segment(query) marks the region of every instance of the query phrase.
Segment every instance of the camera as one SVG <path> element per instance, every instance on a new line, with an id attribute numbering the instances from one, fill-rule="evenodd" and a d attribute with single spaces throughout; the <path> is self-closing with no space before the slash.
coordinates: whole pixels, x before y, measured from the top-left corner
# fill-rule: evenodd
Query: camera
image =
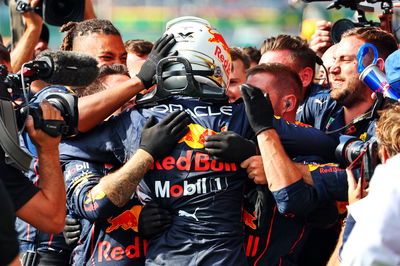
<path id="1" fill-rule="evenodd" d="M 85 4 L 85 0 L 43 0 L 39 3 L 37 7 L 33 8 L 30 7 L 30 3 L 28 1 L 20 0 L 17 3 L 16 10 L 21 13 L 33 11 L 43 17 L 44 21 L 49 24 L 55 26 L 61 26 L 66 23 L 70 21 L 74 21 L 76 22 L 83 21 L 84 16 Z"/>
<path id="2" fill-rule="evenodd" d="M 334 0 L 326 9 L 333 9 L 331 8 L 339 9 L 342 7 L 349 8 L 352 10 L 357 11 L 357 21 L 353 21 L 348 19 L 341 19 L 335 22 L 332 27 L 331 32 L 331 38 L 334 44 L 340 42 L 342 34 L 351 28 L 369 26 L 375 26 L 380 27 L 388 32 L 393 33 L 392 23 L 393 5 L 392 0 Z M 383 14 L 379 16 L 380 23 L 366 20 L 365 12 L 373 12 L 374 8 L 371 6 L 367 6 L 361 5 L 361 2 L 365 2 L 373 4 L 380 2 L 381 4 L 381 9 L 383 10 Z M 331 0 L 302 0 L 308 3 L 312 2 L 329 1 Z"/>
<path id="3" fill-rule="evenodd" d="M 339 144 L 335 151 L 335 158 L 340 162 L 340 167 L 345 168 L 351 165 L 357 166 L 361 166 L 361 173 L 365 178 L 369 182 L 373 174 L 375 168 L 380 162 L 378 154 L 378 144 L 376 138 L 372 137 L 369 141 L 365 142 L 355 137 L 346 135 L 339 136 Z"/>
<path id="4" fill-rule="evenodd" d="M 21 89 L 24 85 L 36 79 L 34 76 L 27 76 L 23 79 L 21 74 L 8 74 L 6 70 L 4 70 L 5 66 L 1 64 L 0 69 L 0 101 L 13 101 L 10 90 L 14 97 L 20 96 L 24 98 L 28 97 L 24 100 L 30 103 L 23 105 L 18 105 L 14 108 L 17 126 L 20 131 L 22 129 L 28 114 L 32 115 L 34 120 L 35 128 L 40 128 L 50 135 L 55 136 L 61 135 L 64 137 L 69 137 L 77 134 L 78 114 L 77 96 L 69 93 L 69 90 L 62 86 L 53 85 L 39 92 L 32 97 Z M 65 122 L 58 124 L 50 132 L 46 127 L 46 122 L 42 116 L 42 112 L 39 105 L 43 100 L 47 100 L 52 105 L 60 111 Z"/>

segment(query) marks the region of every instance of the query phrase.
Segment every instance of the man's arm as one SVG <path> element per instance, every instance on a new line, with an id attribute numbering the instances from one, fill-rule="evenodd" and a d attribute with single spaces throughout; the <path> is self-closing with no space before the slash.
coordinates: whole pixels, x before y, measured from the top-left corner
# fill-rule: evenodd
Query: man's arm
<path id="1" fill-rule="evenodd" d="M 263 160 L 264 170 L 267 178 L 267 182 L 269 186 L 271 192 L 279 190 L 298 181 L 302 179 L 302 174 L 296 166 L 292 161 L 287 155 L 280 141 L 279 135 L 277 133 L 274 129 L 270 129 L 262 132 L 257 136 L 258 143 L 261 155 Z"/>
<path id="2" fill-rule="evenodd" d="M 146 124 L 142 133 L 140 146 L 136 153 L 118 170 L 104 177 L 100 180 L 99 184 L 93 187 L 90 193 L 94 195 L 98 195 L 104 193 L 111 202 L 118 207 L 123 207 L 131 197 L 143 177 L 147 172 L 155 159 L 163 158 L 170 153 L 177 143 L 184 135 L 188 130 L 187 126 L 190 120 L 186 112 L 176 111 L 166 117 L 157 124 L 155 124 L 155 120 L 152 116 Z"/>
<path id="3" fill-rule="evenodd" d="M 24 205 L 17 211 L 17 216 L 31 224 L 41 231 L 48 233 L 57 233 L 63 230 L 66 211 L 66 196 L 65 187 L 59 160 L 59 154 L 58 147 L 61 137 L 54 138 L 49 136 L 41 130 L 34 128 L 32 117 L 29 117 L 27 123 L 27 130 L 38 151 L 40 181 L 39 185 L 41 190 L 37 193 Z M 60 111 L 55 108 L 48 102 L 44 102 L 40 104 L 42 111 L 44 120 L 61 120 Z"/>
<path id="4" fill-rule="evenodd" d="M 274 197 L 278 207 L 279 212 L 283 214 L 292 214 L 304 216 L 308 214 L 316 206 L 317 200 L 316 193 L 314 189 L 303 181 L 302 173 L 298 168 L 286 154 L 278 134 L 273 128 L 273 109 L 269 97 L 264 97 L 260 89 L 247 85 L 242 85 L 241 90 L 246 108 L 246 113 L 250 124 L 256 134 L 268 185 Z"/>
<path id="5" fill-rule="evenodd" d="M 78 131 L 83 132 L 88 131 L 98 124 L 128 101 L 139 92 L 144 89 L 149 89 L 153 84 L 153 78 L 156 73 L 156 66 L 161 59 L 166 56 L 169 51 L 176 43 L 173 34 L 162 36 L 154 45 L 149 55 L 137 76 L 120 84 L 120 85 L 111 90 L 105 90 L 95 94 L 80 98 L 78 103 L 79 113 Z"/>
<path id="6" fill-rule="evenodd" d="M 26 62 L 31 61 L 33 58 L 34 53 L 34 49 L 39 39 L 42 30 L 43 20 L 40 15 L 33 12 L 26 12 L 22 14 L 25 19 L 26 28 L 24 33 L 21 37 L 16 46 L 10 53 L 12 72 L 18 72 L 21 68 L 22 64 Z M 35 1 L 31 1 L 31 6 L 33 7 L 37 5 L 39 1 L 33 0 Z"/>
<path id="7" fill-rule="evenodd" d="M 136 188 L 143 177 L 147 172 L 150 167 L 154 161 L 154 159 L 151 154 L 141 149 L 139 149 L 127 162 L 127 163 L 118 170 L 113 173 L 106 176 L 101 179 L 100 183 L 91 190 L 91 193 L 94 194 L 104 192 L 112 203 L 117 206 L 120 207 L 124 206 L 131 197 Z"/>
<path id="8" fill-rule="evenodd" d="M 114 111 L 120 107 L 128 101 L 139 92 L 145 88 L 140 80 L 136 77 L 135 77 L 120 84 L 111 90 L 104 90 L 100 92 L 87 96 L 80 98 L 78 102 L 79 116 L 78 130 L 81 132 L 85 132 L 90 130 L 101 122 L 107 117 L 111 115 Z"/>

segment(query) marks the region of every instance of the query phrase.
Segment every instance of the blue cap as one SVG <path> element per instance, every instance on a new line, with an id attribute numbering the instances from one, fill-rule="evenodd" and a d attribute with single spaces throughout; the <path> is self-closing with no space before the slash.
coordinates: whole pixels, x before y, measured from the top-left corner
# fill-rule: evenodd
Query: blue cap
<path id="1" fill-rule="evenodd" d="M 396 50 L 396 51 L 389 55 L 386 60 L 385 63 L 385 71 L 387 79 L 388 82 L 391 87 L 398 92 L 400 92 L 400 50 Z"/>

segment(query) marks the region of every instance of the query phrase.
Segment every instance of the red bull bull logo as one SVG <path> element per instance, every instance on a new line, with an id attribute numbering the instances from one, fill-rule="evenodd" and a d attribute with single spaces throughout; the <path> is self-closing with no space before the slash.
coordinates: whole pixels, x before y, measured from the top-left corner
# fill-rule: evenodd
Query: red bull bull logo
<path id="1" fill-rule="evenodd" d="M 112 217 L 107 219 L 107 221 L 111 224 L 106 230 L 107 233 L 109 233 L 120 228 L 124 230 L 132 229 L 134 232 L 138 232 L 138 221 L 139 215 L 143 207 L 139 205 L 135 205 L 130 209 L 123 212 L 119 215 L 113 218 Z"/>
<path id="2" fill-rule="evenodd" d="M 253 212 L 253 215 L 248 212 L 244 210 L 243 209 L 242 215 L 243 213 L 243 220 L 244 224 L 254 230 L 258 228 L 257 227 L 255 223 L 253 222 L 257 219 L 256 215 L 256 211 Z"/>
<path id="3" fill-rule="evenodd" d="M 218 133 L 211 129 L 204 128 L 203 126 L 196 124 L 188 124 L 189 130 L 186 134 L 178 143 L 185 142 L 185 144 L 194 149 L 200 149 L 204 148 L 205 138 L 207 136 L 215 135 L 218 134 Z"/>
<path id="4" fill-rule="evenodd" d="M 207 26 L 208 32 L 213 36 L 207 40 L 210 42 L 213 42 L 221 44 L 224 50 L 229 54 L 230 54 L 230 50 L 228 45 L 221 34 L 217 32 L 211 32 L 214 30 L 211 27 Z"/>
<path id="5" fill-rule="evenodd" d="M 215 31 L 210 27 L 206 26 L 208 30 L 208 31 L 212 36 L 212 37 L 208 39 L 208 42 L 220 44 L 221 45 L 216 45 L 215 49 L 214 54 L 222 64 L 224 69 L 228 76 L 229 74 L 230 76 L 231 67 L 230 50 L 228 45 L 221 34 Z M 221 50 L 223 50 L 227 53 L 222 53 L 224 52 Z"/>

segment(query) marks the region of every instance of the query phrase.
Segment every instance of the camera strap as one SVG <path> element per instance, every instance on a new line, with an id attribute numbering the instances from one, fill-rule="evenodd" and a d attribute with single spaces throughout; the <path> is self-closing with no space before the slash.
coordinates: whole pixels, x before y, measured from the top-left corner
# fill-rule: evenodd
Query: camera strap
<path id="1" fill-rule="evenodd" d="M 1 111 L 0 120 L 0 144 L 4 151 L 6 155 L 6 163 L 22 171 L 26 172 L 29 170 L 30 164 L 32 160 L 32 156 L 27 153 L 20 147 L 19 143 L 18 132 L 14 109 L 10 101 L 0 100 L 0 113 Z"/>

